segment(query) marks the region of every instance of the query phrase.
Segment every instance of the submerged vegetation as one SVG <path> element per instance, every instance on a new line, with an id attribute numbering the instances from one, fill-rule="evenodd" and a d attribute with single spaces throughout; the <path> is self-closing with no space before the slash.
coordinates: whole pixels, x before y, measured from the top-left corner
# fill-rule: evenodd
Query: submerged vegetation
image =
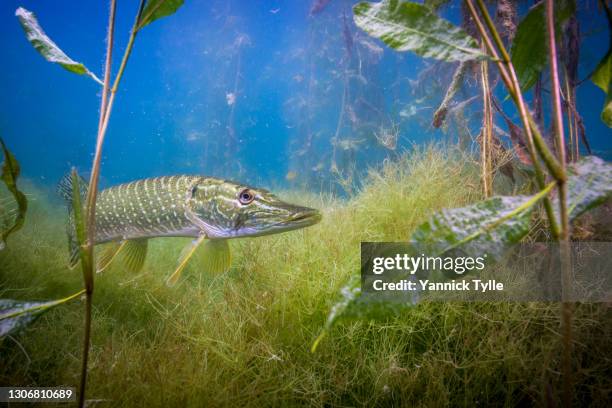
<path id="1" fill-rule="evenodd" d="M 359 241 L 402 241 L 435 210 L 470 204 L 480 200 L 479 165 L 460 153 L 433 148 L 418 150 L 371 172 L 363 188 L 349 202 L 305 193 L 289 192 L 286 198 L 324 209 L 324 220 L 317 226 L 287 234 L 234 241 L 234 265 L 228 274 L 213 276 L 200 273 L 195 262 L 186 272 L 186 280 L 172 289 L 163 282 L 185 240 L 161 239 L 155 241 L 142 273 L 132 274 L 116 266 L 97 276 L 93 316 L 91 366 L 88 398 L 117 406 L 198 406 L 202 404 L 233 406 L 357 405 L 394 404 L 408 406 L 433 406 L 473 404 L 498 405 L 521 403 L 545 404 L 547 389 L 560 387 L 559 304 L 499 304 L 423 303 L 380 322 L 354 321 L 333 329 L 314 355 L 309 349 L 325 319 L 334 295 L 359 264 Z M 35 198 L 24 228 L 7 250 L 0 254 L 2 297 L 53 298 L 80 287 L 79 275 L 67 269 L 62 220 L 65 213 L 57 201 L 47 199 L 52 193 L 27 184 L 25 190 Z M 81 308 L 75 303 L 47 313 L 22 336 L 5 340 L 0 347 L 0 382 L 34 385 L 73 384 L 78 381 Z M 595 406 L 605 406 L 610 343 L 610 315 L 604 305 L 583 305 L 576 308 L 575 315 L 576 397 Z"/>
<path id="2" fill-rule="evenodd" d="M 226 274 L 203 274 L 197 262 L 179 264 L 178 273 L 186 267 L 187 279 L 170 289 L 163 282 L 183 241 L 163 238 L 154 243 L 142 273 L 130 274 L 115 264 L 95 277 L 94 227 L 102 151 L 115 97 L 138 33 L 151 22 L 174 13 L 184 2 L 171 0 L 141 0 L 120 66 L 111 82 L 116 0 L 111 0 L 103 80 L 67 56 L 42 30 L 33 13 L 19 7 L 16 13 L 29 41 L 44 58 L 74 73 L 85 75 L 102 85 L 96 144 L 88 190 L 82 200 L 76 169 L 72 173 L 73 216 L 84 289 L 67 267 L 59 206 L 35 185 L 27 186 L 36 199 L 19 234 L 11 235 L 11 245 L 0 252 L 0 346 L 2 382 L 36 385 L 80 383 L 79 404 L 99 400 L 118 405 L 197 405 L 204 401 L 220 405 L 355 405 L 386 404 L 436 406 L 448 404 L 469 405 L 571 404 L 577 401 L 606 406 L 610 341 L 610 317 L 606 305 L 548 304 L 436 303 L 376 304 L 361 296 L 359 244 L 364 241 L 409 241 L 412 252 L 439 256 L 455 251 L 497 259 L 523 239 L 559 242 L 559 258 L 564 284 L 572 265 L 569 249 L 574 221 L 594 208 L 608 202 L 612 194 L 612 166 L 592 153 L 576 102 L 579 33 L 574 0 L 537 2 L 520 20 L 516 4 L 503 0 L 492 2 L 468 0 L 461 3 L 461 26 L 439 17 L 447 1 L 417 3 L 393 0 L 341 7 L 341 54 L 321 44 L 317 20 L 330 1 L 314 0 L 309 12 L 313 27 L 308 41 L 307 78 L 297 74 L 294 80 L 305 85 L 284 108 L 297 119 L 297 138 L 291 146 L 293 161 L 285 180 L 333 192 L 329 196 L 304 190 L 286 191 L 297 201 L 323 210 L 325 221 L 309 230 L 235 243 L 236 263 Z M 222 166 L 227 172 L 240 144 L 235 110 L 240 107 L 244 50 L 252 44 L 249 36 L 238 31 L 224 54 L 232 84 L 225 96 L 226 126 L 216 145 L 226 160 Z M 374 74 L 384 51 L 382 44 L 400 54 L 408 51 L 434 61 L 413 81 L 398 75 L 391 92 L 408 90 L 413 101 L 407 105 L 394 98 L 390 111 Z M 444 147 L 416 148 L 408 155 L 399 148 L 413 118 L 452 135 Z M 5 159 L 2 178 L 18 204 L 15 226 L 2 229 L 2 240 L 22 226 L 26 209 L 25 196 L 14 186 L 20 165 L 2 143 Z M 608 96 L 600 118 L 610 127 L 611 62 L 609 50 L 589 77 Z M 332 129 L 319 127 L 317 116 L 328 109 L 327 92 L 334 87 L 341 90 Z M 365 174 L 360 158 L 366 148 L 383 153 L 384 161 Z M 324 59 L 333 64 L 333 80 L 319 84 L 317 62 Z M 53 307 L 84 296 L 84 333 L 75 330 L 83 316 L 73 304 L 51 311 Z M 27 329 L 28 336 L 12 337 L 48 310 L 38 324 Z M 327 143 L 325 154 L 315 154 L 314 143 Z M 612 27 L 612 17 L 606 1 L 600 1 Z M 8 299 L 58 299 L 46 302 L 14 301 Z M 187 256 L 202 257 L 195 245 Z M 82 357 L 74 352 L 82 339 Z"/>

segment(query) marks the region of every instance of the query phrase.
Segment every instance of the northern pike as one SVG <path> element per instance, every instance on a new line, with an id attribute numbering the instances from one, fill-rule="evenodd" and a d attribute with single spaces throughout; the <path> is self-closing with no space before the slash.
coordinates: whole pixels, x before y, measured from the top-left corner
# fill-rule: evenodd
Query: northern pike
<path id="1" fill-rule="evenodd" d="M 96 204 L 95 245 L 107 243 L 106 247 L 98 257 L 96 271 L 101 272 L 121 253 L 129 269 L 138 270 L 144 265 L 148 239 L 158 237 L 192 237 L 196 239 L 185 248 L 179 259 L 178 267 L 168 280 L 169 285 L 176 283 L 182 271 L 197 248 L 204 242 L 204 268 L 212 272 L 226 271 L 230 265 L 229 238 L 263 236 L 308 227 L 320 221 L 321 215 L 318 210 L 284 202 L 268 191 L 221 179 L 200 176 L 179 175 L 144 179 L 110 187 L 99 192 Z M 69 173 L 61 181 L 58 190 L 68 203 L 69 215 L 68 229 L 70 252 L 70 266 L 74 267 L 79 261 L 79 245 L 74 224 L 73 199 L 73 180 Z M 84 197 L 86 193 L 86 182 L 79 177 L 80 196 Z"/>

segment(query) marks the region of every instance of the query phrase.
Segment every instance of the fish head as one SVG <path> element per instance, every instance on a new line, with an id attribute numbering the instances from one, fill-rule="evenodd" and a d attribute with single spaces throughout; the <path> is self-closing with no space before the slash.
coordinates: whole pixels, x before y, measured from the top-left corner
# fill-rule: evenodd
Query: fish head
<path id="1" fill-rule="evenodd" d="M 267 190 L 255 188 L 227 181 L 221 181 L 211 184 L 208 178 L 204 181 L 193 186 L 188 206 L 192 221 L 210 238 L 225 238 L 248 237 L 267 235 L 293 230 L 310 226 L 315 224 L 321 220 L 321 215 L 319 211 L 312 208 L 291 204 L 280 199 Z"/>

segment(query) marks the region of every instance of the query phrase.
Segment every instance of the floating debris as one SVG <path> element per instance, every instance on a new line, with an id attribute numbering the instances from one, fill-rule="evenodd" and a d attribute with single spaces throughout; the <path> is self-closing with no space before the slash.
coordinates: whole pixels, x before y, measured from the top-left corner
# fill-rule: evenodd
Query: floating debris
<path id="1" fill-rule="evenodd" d="M 310 16 L 313 16 L 323 11 L 331 0 L 315 0 L 312 4 L 309 13 Z"/>
<path id="2" fill-rule="evenodd" d="M 397 142 L 399 137 L 399 127 L 396 123 L 392 123 L 391 126 L 387 127 L 381 125 L 378 130 L 374 132 L 374 134 L 377 140 L 381 145 L 390 150 L 395 150 L 397 146 Z"/>
<path id="3" fill-rule="evenodd" d="M 432 107 L 430 106 L 426 106 L 420 107 L 416 105 L 418 104 L 412 104 L 405 106 L 399 113 L 400 117 L 407 119 L 409 119 L 415 116 L 422 111 L 428 109 L 432 109 Z"/>
<path id="4" fill-rule="evenodd" d="M 288 181 L 294 181 L 297 177 L 297 172 L 293 171 L 290 171 L 286 174 L 285 179 Z"/>
<path id="5" fill-rule="evenodd" d="M 226 93 L 226 101 L 228 106 L 231 106 L 235 104 L 236 100 L 236 94 L 232 92 L 228 92 L 230 93 Z"/>
<path id="6" fill-rule="evenodd" d="M 361 46 L 370 54 L 377 59 L 379 59 L 383 56 L 384 52 L 383 48 L 372 41 L 368 39 L 364 38 L 360 38 L 358 41 Z"/>
<path id="7" fill-rule="evenodd" d="M 332 138 L 331 143 L 338 148 L 342 150 L 348 151 L 349 150 L 358 150 L 360 146 L 364 141 L 365 143 L 365 139 L 353 139 L 349 138 L 337 140 L 336 138 Z"/>
<path id="8" fill-rule="evenodd" d="M 323 162 L 319 162 L 319 163 L 311 168 L 312 171 L 315 172 L 319 172 L 324 169 L 325 166 L 324 166 Z"/>

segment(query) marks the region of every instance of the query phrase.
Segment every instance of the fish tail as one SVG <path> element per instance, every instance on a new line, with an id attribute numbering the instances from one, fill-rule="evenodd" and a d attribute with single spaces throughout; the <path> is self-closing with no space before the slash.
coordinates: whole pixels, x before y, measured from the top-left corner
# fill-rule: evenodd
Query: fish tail
<path id="1" fill-rule="evenodd" d="M 57 190 L 59 195 L 66 201 L 68 212 L 67 232 L 69 248 L 69 266 L 71 269 L 75 267 L 79 259 L 79 242 L 77 238 L 77 234 L 74 216 L 73 199 L 73 189 L 72 172 L 68 172 L 59 182 Z M 80 176 L 78 176 L 78 183 L 79 193 L 82 203 L 84 200 L 87 193 L 88 185 L 87 181 Z"/>

